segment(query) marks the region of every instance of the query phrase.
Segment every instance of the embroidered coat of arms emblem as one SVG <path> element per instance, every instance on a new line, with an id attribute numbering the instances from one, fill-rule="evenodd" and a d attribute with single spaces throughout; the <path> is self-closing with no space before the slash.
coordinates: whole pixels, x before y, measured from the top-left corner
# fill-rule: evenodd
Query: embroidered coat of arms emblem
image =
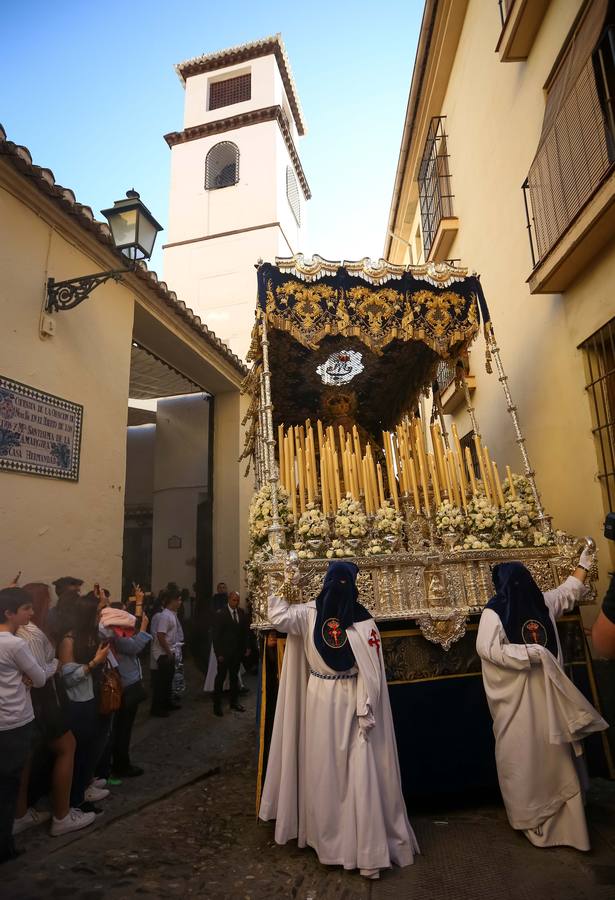
<path id="1" fill-rule="evenodd" d="M 539 644 L 543 646 L 547 646 L 547 633 L 543 624 L 536 620 L 530 619 L 525 622 L 522 627 L 522 636 L 525 644 Z"/>
<path id="2" fill-rule="evenodd" d="M 322 636 L 325 644 L 333 649 L 340 649 L 345 645 L 348 639 L 346 632 L 337 618 L 331 617 L 324 622 L 322 626 Z"/>

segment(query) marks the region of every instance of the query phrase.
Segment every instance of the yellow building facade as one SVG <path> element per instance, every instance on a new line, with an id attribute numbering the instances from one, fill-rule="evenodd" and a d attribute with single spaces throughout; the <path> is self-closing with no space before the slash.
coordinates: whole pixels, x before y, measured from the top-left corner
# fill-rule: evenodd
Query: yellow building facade
<path id="1" fill-rule="evenodd" d="M 210 582 L 223 579 L 239 589 L 243 582 L 243 563 L 247 556 L 247 515 L 252 483 L 242 477 L 238 460 L 243 448 L 246 402 L 239 391 L 246 372 L 243 364 L 146 265 L 99 286 L 76 308 L 45 314 L 48 278 L 60 281 L 125 268 L 125 260 L 113 244 L 107 225 L 96 220 L 90 208 L 78 203 L 72 191 L 57 184 L 51 171 L 34 164 L 28 149 L 9 140 L 0 126 L 0 310 L 3 325 L 0 337 L 0 584 L 8 584 L 21 569 L 21 582 L 50 581 L 67 574 L 83 578 L 88 588 L 97 581 L 119 598 L 121 589 L 127 470 L 126 464 L 127 426 L 139 423 L 140 411 L 129 407 L 129 399 L 186 394 L 207 396 L 212 416 L 210 436 L 213 447 L 212 472 L 206 489 L 212 504 L 209 527 Z M 50 464 L 49 446 L 68 445 L 66 472 Z M 163 521 L 161 539 L 170 553 L 177 532 Z M 187 428 L 180 436 L 185 444 L 192 436 Z M 188 555 L 184 541 L 177 558 Z M 73 429 L 70 440 L 64 439 L 68 425 Z M 167 582 L 152 585 L 157 591 Z"/>
<path id="2" fill-rule="evenodd" d="M 606 586 L 606 572 L 615 560 L 612 545 L 601 537 L 604 515 L 615 508 L 615 137 L 612 101 L 615 90 L 615 23 L 610 21 L 607 0 L 501 0 L 427 0 L 419 39 L 385 241 L 384 257 L 399 264 L 452 260 L 479 273 L 544 505 L 557 528 L 598 539 L 602 588 Z M 498 465 L 523 471 L 502 388 L 495 374 L 486 374 L 483 337 L 471 348 L 468 378 L 480 431 Z M 456 422 L 461 436 L 472 429 L 462 393 L 455 389 L 452 364 L 439 378 L 445 412 Z"/>

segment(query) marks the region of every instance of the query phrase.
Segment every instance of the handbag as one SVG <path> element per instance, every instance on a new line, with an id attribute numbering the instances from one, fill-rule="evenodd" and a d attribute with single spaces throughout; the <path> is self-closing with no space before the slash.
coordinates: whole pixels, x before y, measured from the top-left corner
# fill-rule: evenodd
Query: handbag
<path id="1" fill-rule="evenodd" d="M 100 682 L 99 691 L 98 710 L 101 715 L 105 716 L 110 715 L 120 709 L 122 698 L 122 688 L 121 679 L 116 669 L 107 663 L 103 670 Z"/>

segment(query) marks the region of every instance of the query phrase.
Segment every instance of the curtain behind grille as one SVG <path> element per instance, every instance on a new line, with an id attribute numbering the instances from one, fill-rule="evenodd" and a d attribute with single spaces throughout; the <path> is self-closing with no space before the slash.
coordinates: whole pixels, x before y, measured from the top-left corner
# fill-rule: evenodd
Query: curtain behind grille
<path id="1" fill-rule="evenodd" d="M 610 167 L 605 121 L 597 90 L 592 56 L 602 32 L 607 14 L 609 0 L 591 0 L 565 50 L 558 68 L 549 85 L 542 128 L 537 151 L 528 176 L 538 255 L 542 259 L 570 224 Z"/>

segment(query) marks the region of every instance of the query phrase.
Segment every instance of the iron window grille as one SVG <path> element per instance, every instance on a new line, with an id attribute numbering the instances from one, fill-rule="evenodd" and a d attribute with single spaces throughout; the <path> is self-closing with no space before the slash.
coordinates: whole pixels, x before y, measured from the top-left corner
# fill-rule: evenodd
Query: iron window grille
<path id="1" fill-rule="evenodd" d="M 209 110 L 213 110 L 249 100 L 251 99 L 251 73 L 242 75 L 210 83 L 209 90 Z"/>
<path id="2" fill-rule="evenodd" d="M 447 148 L 447 136 L 444 129 L 445 116 L 432 117 L 419 169 L 418 181 L 424 256 L 428 257 L 441 221 L 453 216 L 453 195 L 451 189 L 451 178 L 449 168 L 449 156 Z"/>
<path id="3" fill-rule="evenodd" d="M 560 106 L 547 133 L 543 136 L 527 178 L 522 187 L 533 268 L 543 259 L 567 230 L 594 193 L 613 172 L 615 161 L 615 26 L 611 26 L 605 32 Z"/>
<path id="4" fill-rule="evenodd" d="M 438 365 L 436 376 L 436 380 L 441 395 L 450 386 L 458 376 L 457 368 L 458 358 L 451 358 L 449 359 L 441 359 Z M 464 372 L 466 376 L 470 374 L 469 367 L 469 355 L 465 354 L 460 361 L 463 365 Z"/>
<path id="5" fill-rule="evenodd" d="M 217 144 L 211 148 L 207 154 L 205 168 L 205 189 L 212 190 L 228 187 L 236 184 L 239 180 L 239 149 L 233 142 L 225 141 Z"/>
<path id="6" fill-rule="evenodd" d="M 287 166 L 286 173 L 286 188 L 287 198 L 295 219 L 299 226 L 301 223 L 301 216 L 299 188 L 296 176 L 291 166 Z"/>
<path id="7" fill-rule="evenodd" d="M 615 510 L 615 318 L 612 319 L 579 346 L 584 355 L 586 375 L 586 388 L 590 401 L 592 420 L 592 429 L 598 461 L 598 478 L 601 484 L 606 512 Z"/>

